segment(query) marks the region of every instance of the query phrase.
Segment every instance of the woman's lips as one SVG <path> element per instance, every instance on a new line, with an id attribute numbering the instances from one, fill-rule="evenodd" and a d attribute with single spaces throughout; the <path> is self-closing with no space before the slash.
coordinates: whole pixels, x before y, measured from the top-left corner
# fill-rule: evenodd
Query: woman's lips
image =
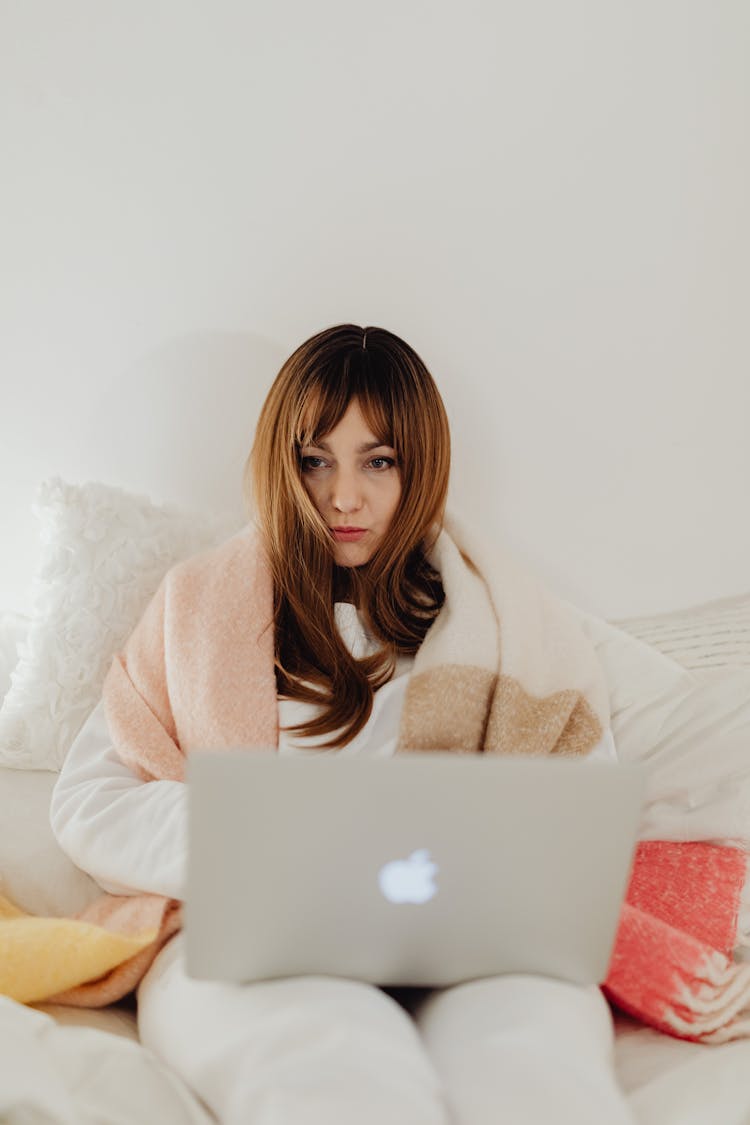
<path id="1" fill-rule="evenodd" d="M 367 534 L 367 529 L 357 528 L 342 528 L 336 527 L 330 529 L 335 539 L 344 542 L 352 542 L 357 541 Z"/>

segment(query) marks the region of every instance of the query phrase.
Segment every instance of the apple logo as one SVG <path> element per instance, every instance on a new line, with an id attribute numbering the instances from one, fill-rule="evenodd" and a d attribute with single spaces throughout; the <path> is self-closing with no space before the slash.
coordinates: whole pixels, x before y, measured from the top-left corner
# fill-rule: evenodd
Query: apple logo
<path id="1" fill-rule="evenodd" d="M 378 879 L 381 890 L 386 899 L 393 903 L 409 903 L 421 904 L 433 897 L 437 889 L 434 878 L 439 866 L 431 860 L 428 849 L 417 849 L 406 858 L 388 862 L 379 870 Z"/>

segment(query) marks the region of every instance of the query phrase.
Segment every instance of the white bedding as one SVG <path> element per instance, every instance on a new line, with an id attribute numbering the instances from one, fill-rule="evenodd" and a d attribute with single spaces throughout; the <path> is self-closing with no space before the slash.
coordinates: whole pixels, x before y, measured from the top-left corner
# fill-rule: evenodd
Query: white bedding
<path id="1" fill-rule="evenodd" d="M 615 1017 L 615 1068 L 620 1085 L 628 1097 L 639 1125 L 747 1125 L 750 1120 L 750 1040 L 740 1040 L 719 1045 L 693 1043 L 667 1036 L 619 1013 Z"/>
<path id="2" fill-rule="evenodd" d="M 0 1120 L 7 1125 L 142 1125 L 153 1122 L 162 1125 L 202 1125 L 215 1120 L 175 1074 L 138 1043 L 134 1015 L 116 1006 L 100 1012 L 40 1006 L 40 1010 L 0 997 Z"/>
<path id="3" fill-rule="evenodd" d="M 141 1125 L 155 1121 L 162 1125 L 203 1125 L 216 1119 L 175 1075 L 139 1043 L 134 1008 L 116 1004 L 100 1011 L 41 1004 L 30 1008 L 0 996 L 0 1120 L 9 1125 Z M 639 1123 L 643 1125 L 747 1125 L 750 1119 L 750 1039 L 717 1046 L 690 1043 L 661 1034 L 624 1015 L 615 1014 L 615 1071 Z"/>
<path id="4" fill-rule="evenodd" d="M 215 1120 L 181 1080 L 138 1041 L 134 1004 L 125 1002 L 99 1011 L 52 1005 L 24 1006 L 0 996 L 0 1119 L 8 1125 L 67 1124 L 125 1125 L 155 1121 L 169 1125 L 198 1125 Z M 656 837 L 661 826 L 672 824 L 688 838 L 711 838 L 715 825 L 726 824 L 724 804 L 731 796 L 725 778 L 747 782 L 747 757 L 750 671 L 685 676 L 679 666 L 615 629 L 597 632 L 599 655 L 618 683 L 612 698 L 613 729 L 620 754 L 624 759 L 638 759 L 645 744 L 658 747 L 662 766 L 658 779 L 663 799 L 643 828 Z M 638 1122 L 654 1125 L 746 1125 L 750 1122 L 750 1038 L 717 1046 L 690 1043 L 667 1036 L 615 1012 L 615 1071 Z M 98 892 L 95 884 L 59 853 L 47 821 L 48 799 L 56 775 L 42 771 L 0 770 L 0 801 L 3 829 L 0 835 L 0 872 L 6 875 L 5 891 L 34 913 L 71 913 Z M 682 771 L 686 761 L 701 771 L 701 790 L 689 784 Z M 746 806 L 741 804 L 734 813 L 747 824 Z M 712 754 L 708 759 L 698 751 L 708 743 Z M 35 884 L 32 872 L 47 875 Z"/>

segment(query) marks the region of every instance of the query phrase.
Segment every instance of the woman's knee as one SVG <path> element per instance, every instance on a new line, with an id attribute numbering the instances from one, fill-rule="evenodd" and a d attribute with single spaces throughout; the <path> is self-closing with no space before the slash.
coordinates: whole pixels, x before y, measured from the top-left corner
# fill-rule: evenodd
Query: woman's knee
<path id="1" fill-rule="evenodd" d="M 327 977 L 299 977 L 241 985 L 196 980 L 186 975 L 181 941 L 161 952 L 138 989 L 139 1027 L 143 1041 L 181 1074 L 222 1119 L 264 1120 L 259 1106 L 296 1104 L 299 1093 L 306 1090 L 310 1106 L 320 1103 L 333 1113 L 336 1105 L 373 1104 L 381 1114 L 409 1106 L 415 1121 L 440 1124 L 444 1121 L 439 1079 L 412 1020 L 393 999 L 375 987 L 356 981 Z"/>
<path id="2" fill-rule="evenodd" d="M 508 974 L 469 982 L 432 993 L 416 1014 L 416 1020 L 425 1038 L 460 1038 L 465 1041 L 507 1035 L 517 1038 L 531 1034 L 537 1043 L 552 1041 L 559 1048 L 575 1037 L 578 1043 L 607 1055 L 611 1052 L 614 1041 L 614 1027 L 611 1012 L 598 986 L 584 986 L 553 978 L 527 974 Z"/>
<path id="3" fill-rule="evenodd" d="M 552 1120 L 587 1125 L 604 1121 L 619 1125 L 633 1125 L 633 1118 L 613 1072 L 613 1021 L 608 1007 L 598 988 L 590 988 L 539 976 L 515 974 L 469 982 L 431 994 L 416 1013 L 416 1020 L 428 1051 L 440 1073 L 457 1125 L 483 1125 L 503 1119 L 521 1124 Z"/>

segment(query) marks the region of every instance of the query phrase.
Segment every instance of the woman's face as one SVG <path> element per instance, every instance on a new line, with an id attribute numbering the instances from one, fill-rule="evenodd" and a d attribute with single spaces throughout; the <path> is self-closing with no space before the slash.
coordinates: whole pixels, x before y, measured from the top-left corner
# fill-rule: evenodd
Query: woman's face
<path id="1" fill-rule="evenodd" d="M 335 560 L 338 565 L 348 567 L 360 566 L 369 560 L 388 529 L 398 504 L 401 493 L 400 473 L 393 448 L 379 443 L 367 425 L 357 400 L 353 399 L 336 427 L 320 439 L 320 444 L 306 446 L 301 449 L 302 481 L 316 508 L 327 525 L 334 540 Z"/>

